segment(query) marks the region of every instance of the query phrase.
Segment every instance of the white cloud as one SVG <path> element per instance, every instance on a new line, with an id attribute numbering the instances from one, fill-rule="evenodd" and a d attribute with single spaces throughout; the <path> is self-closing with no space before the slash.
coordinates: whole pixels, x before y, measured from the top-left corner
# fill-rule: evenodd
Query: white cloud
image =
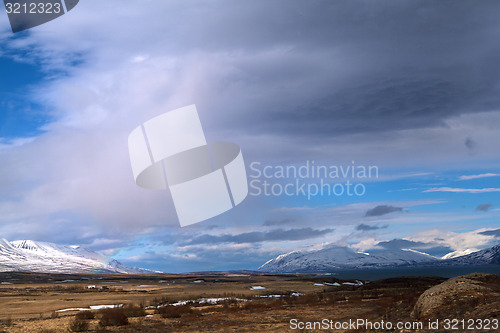
<path id="1" fill-rule="evenodd" d="M 471 250 L 475 250 L 495 245 L 495 237 L 483 235 L 480 233 L 489 229 L 482 228 L 473 231 L 460 233 L 441 229 L 432 229 L 419 232 L 402 238 L 403 240 L 413 242 L 420 243 L 419 247 L 424 253 L 426 248 L 427 249 L 438 247 L 449 247 L 453 251 L 464 253 Z M 383 249 L 378 244 L 382 242 L 389 242 L 392 240 L 383 235 L 377 235 L 385 238 L 379 238 L 369 237 L 358 242 L 350 245 L 351 248 L 363 251 L 368 251 L 372 249 Z"/>
<path id="2" fill-rule="evenodd" d="M 494 236 L 488 236 L 480 234 L 480 233 L 489 229 L 482 228 L 472 231 L 459 233 L 450 231 L 435 229 L 424 231 L 408 237 L 409 240 L 436 244 L 449 247 L 454 251 L 464 251 L 468 249 L 473 249 L 482 248 L 494 245 Z"/>
<path id="3" fill-rule="evenodd" d="M 442 187 L 439 187 L 435 188 L 431 188 L 423 191 L 424 193 L 427 192 L 443 192 L 464 193 L 485 193 L 496 192 L 500 192 L 500 188 L 475 188 L 477 189 L 471 188 L 460 188 Z"/>
<path id="4" fill-rule="evenodd" d="M 357 243 L 353 244 L 350 245 L 351 248 L 360 251 L 364 252 L 368 250 L 375 249 L 380 249 L 382 248 L 378 246 L 378 243 L 382 241 L 381 240 L 377 240 L 374 238 L 366 238 L 368 239 L 364 239 Z"/>
<path id="5" fill-rule="evenodd" d="M 459 177 L 460 180 L 468 180 L 484 178 L 492 177 L 496 177 L 500 176 L 500 174 L 490 173 L 482 173 L 484 174 L 468 175 L 464 175 Z"/>

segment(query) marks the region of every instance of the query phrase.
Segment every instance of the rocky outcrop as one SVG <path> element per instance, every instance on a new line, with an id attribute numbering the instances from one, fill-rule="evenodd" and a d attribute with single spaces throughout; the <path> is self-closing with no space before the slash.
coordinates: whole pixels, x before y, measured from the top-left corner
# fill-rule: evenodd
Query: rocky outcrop
<path id="1" fill-rule="evenodd" d="M 439 318 L 445 316 L 449 319 L 451 314 L 457 318 L 464 318 L 465 315 L 470 318 L 479 318 L 496 317 L 500 316 L 500 276 L 498 275 L 479 273 L 474 273 L 468 275 L 452 278 L 427 290 L 420 296 L 413 309 L 412 316 L 419 319 L 428 318 Z"/>

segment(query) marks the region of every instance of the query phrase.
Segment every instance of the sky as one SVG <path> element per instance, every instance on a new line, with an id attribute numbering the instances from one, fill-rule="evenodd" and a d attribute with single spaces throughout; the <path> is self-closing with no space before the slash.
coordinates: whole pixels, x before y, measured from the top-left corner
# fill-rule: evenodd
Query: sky
<path id="1" fill-rule="evenodd" d="M 357 251 L 409 248 L 439 256 L 455 251 L 480 250 L 500 243 L 500 155 L 498 147 L 500 140 L 500 38 L 499 3 L 494 1 L 306 1 L 288 0 L 244 1 L 82 0 L 72 11 L 53 21 L 13 35 L 3 6 L 0 13 L 0 236 L 9 240 L 25 239 L 88 247 L 130 265 L 170 272 L 255 269 L 274 256 L 296 250 L 310 250 L 335 245 L 348 246 Z M 134 128 L 159 114 L 195 103 L 208 142 L 229 141 L 241 146 L 251 192 L 245 200 L 231 211 L 181 229 L 169 191 L 146 190 L 135 185 L 128 154 L 127 137 Z M 310 175 L 315 166 L 329 172 L 320 177 Z M 302 168 L 302 175 L 282 173 Z M 361 172 L 372 167 L 372 175 Z"/>

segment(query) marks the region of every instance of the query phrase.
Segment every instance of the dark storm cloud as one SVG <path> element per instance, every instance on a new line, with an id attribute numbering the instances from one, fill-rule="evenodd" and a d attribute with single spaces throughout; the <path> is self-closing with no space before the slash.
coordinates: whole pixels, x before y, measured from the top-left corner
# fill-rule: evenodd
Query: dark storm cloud
<path id="1" fill-rule="evenodd" d="M 387 249 L 396 249 L 415 248 L 422 248 L 427 246 L 427 244 L 423 242 L 407 241 L 409 240 L 399 239 L 392 239 L 394 240 L 380 242 L 376 245 L 383 247 Z"/>
<path id="2" fill-rule="evenodd" d="M 500 229 L 495 229 L 497 230 L 491 230 L 478 233 L 484 235 L 489 236 L 494 236 L 498 238 L 500 238 Z"/>
<path id="3" fill-rule="evenodd" d="M 300 229 L 292 229 L 286 230 L 280 229 L 264 232 L 251 232 L 233 235 L 229 234 L 219 235 L 203 235 L 195 238 L 185 244 L 185 245 L 208 244 L 231 243 L 254 243 L 268 241 L 291 241 L 309 239 L 323 236 L 334 231 L 334 229 L 327 229 L 317 230 L 310 228 L 302 228 Z"/>
<path id="4" fill-rule="evenodd" d="M 496 55 L 500 53 L 497 31 L 500 27 L 500 22 L 495 14 L 500 10 L 500 2 L 483 2 L 479 7 L 477 2 L 385 1 L 316 1 L 266 2 L 263 17 L 256 21 L 244 19 L 253 29 L 242 29 L 242 39 L 235 44 L 249 54 L 230 62 L 234 69 L 229 80 L 235 85 L 246 85 L 246 94 L 237 97 L 250 103 L 243 103 L 241 117 L 231 119 L 252 132 L 322 137 L 348 133 L 362 133 L 443 125 L 443 120 L 453 115 L 489 110 L 500 107 L 500 66 Z M 226 28 L 223 41 L 234 40 L 234 35 Z M 268 52 L 254 56 L 267 47 Z"/>
<path id="5" fill-rule="evenodd" d="M 478 211 L 485 211 L 483 212 L 490 210 L 488 209 L 492 207 L 492 204 L 481 204 L 476 207 L 477 212 Z"/>
<path id="6" fill-rule="evenodd" d="M 370 231 L 377 230 L 381 229 L 389 227 L 387 226 L 389 225 L 379 226 L 372 226 L 365 224 L 360 224 L 356 226 L 356 230 L 361 231 Z"/>
<path id="7" fill-rule="evenodd" d="M 265 226 L 270 226 L 285 225 L 293 223 L 295 221 L 294 219 L 286 218 L 285 219 L 275 220 L 267 220 L 262 224 Z"/>
<path id="8" fill-rule="evenodd" d="M 397 207 L 385 205 L 379 205 L 369 210 L 365 213 L 365 217 L 382 216 L 390 213 L 399 211 L 399 212 L 403 211 L 401 207 Z"/>

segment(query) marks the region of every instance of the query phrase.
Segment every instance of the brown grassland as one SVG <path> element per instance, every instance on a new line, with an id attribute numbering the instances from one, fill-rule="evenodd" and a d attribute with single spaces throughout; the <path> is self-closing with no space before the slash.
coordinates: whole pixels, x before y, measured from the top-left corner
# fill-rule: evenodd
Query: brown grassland
<path id="1" fill-rule="evenodd" d="M 0 273 L 0 332 L 38 332 L 42 333 L 61 332 L 325 332 L 360 332 L 377 331 L 363 328 L 355 329 L 290 329 L 290 320 L 295 319 L 301 322 L 315 322 L 327 319 L 340 322 L 362 318 L 371 321 L 412 322 L 428 320 L 412 312 L 421 293 L 442 283 L 447 279 L 436 277 L 412 277 L 367 281 L 362 285 L 349 285 L 329 276 L 311 278 L 304 274 L 232 274 L 132 275 L 67 275 L 16 273 Z M 481 319 L 496 318 L 500 315 L 499 291 L 493 287 L 475 290 L 458 300 L 447 298 L 440 308 L 440 315 L 449 318 L 467 318 L 469 314 L 482 315 Z M 87 308 L 102 305 L 123 305 L 116 309 L 106 309 L 59 311 L 67 309 Z M 204 298 L 226 298 L 214 304 L 197 301 Z M 394 332 L 445 332 L 445 330 L 398 330 Z M 488 279 L 490 286 L 500 282 L 498 275 Z M 252 286 L 261 286 L 266 289 L 250 290 Z M 192 301 L 185 304 L 170 305 L 180 301 Z M 336 287 L 325 283 L 341 283 Z M 490 329 L 473 331 L 495 332 Z M 461 311 L 456 309 L 459 302 Z"/>

